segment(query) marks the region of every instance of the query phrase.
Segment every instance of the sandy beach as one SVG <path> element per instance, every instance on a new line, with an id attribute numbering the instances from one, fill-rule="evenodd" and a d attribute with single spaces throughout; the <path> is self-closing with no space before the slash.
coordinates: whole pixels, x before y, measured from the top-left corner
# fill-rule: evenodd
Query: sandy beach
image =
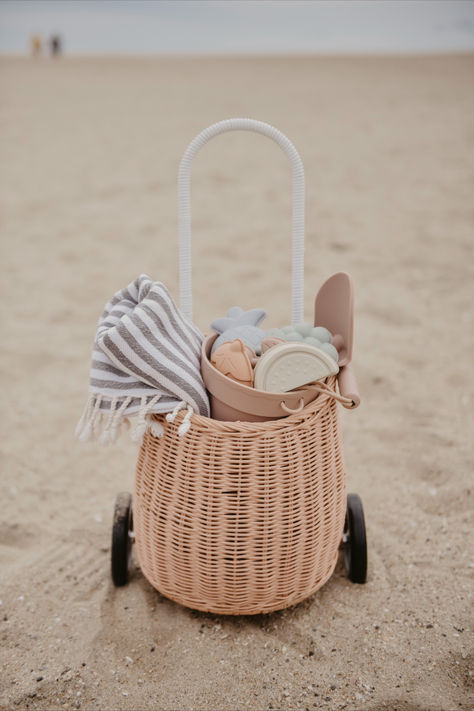
<path id="1" fill-rule="evenodd" d="M 1 58 L 1 279 L 2 443 L 2 505 L 0 515 L 0 709 L 43 709 L 207 711 L 314 709 L 360 711 L 447 711 L 473 708 L 473 385 L 473 167 L 474 55 L 390 58 L 132 58 L 39 60 Z M 355 363 L 362 400 L 360 409 L 342 414 L 349 490 L 359 492 L 365 505 L 369 547 L 369 577 L 365 587 L 351 584 L 340 561 L 331 580 L 311 598 L 293 608 L 263 616 L 230 618 L 192 611 L 167 600 L 151 587 L 135 564 L 130 585 L 114 590 L 110 576 L 111 516 L 117 491 L 132 490 L 137 447 L 126 436 L 113 448 L 78 443 L 73 434 L 87 395 L 89 362 L 97 319 L 110 296 L 142 272 L 162 281 L 178 299 L 176 178 L 180 156 L 191 139 L 207 125 L 232 116 L 250 116 L 276 125 L 293 140 L 305 164 L 307 181 L 306 318 L 310 321 L 316 290 L 333 271 L 350 270 L 356 286 Z M 202 151 L 193 168 L 194 319 L 203 331 L 232 305 L 267 308 L 267 328 L 289 322 L 291 175 L 284 154 L 263 137 L 237 132 L 217 138 Z"/>

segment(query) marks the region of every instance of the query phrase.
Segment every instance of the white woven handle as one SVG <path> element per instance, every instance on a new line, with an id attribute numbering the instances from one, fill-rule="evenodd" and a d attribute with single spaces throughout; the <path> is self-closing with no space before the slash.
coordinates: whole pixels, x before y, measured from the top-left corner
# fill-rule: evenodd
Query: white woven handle
<path id="1" fill-rule="evenodd" d="M 194 138 L 184 153 L 179 167 L 178 182 L 179 255 L 180 301 L 182 313 L 191 321 L 192 318 L 191 234 L 190 181 L 191 162 L 199 151 L 211 138 L 222 133 L 235 130 L 245 130 L 260 133 L 272 139 L 283 149 L 291 163 L 293 183 L 292 250 L 292 325 L 304 321 L 304 242 L 305 188 L 304 169 L 300 156 L 291 142 L 284 134 L 269 124 L 248 118 L 233 118 L 216 123 L 207 128 Z"/>

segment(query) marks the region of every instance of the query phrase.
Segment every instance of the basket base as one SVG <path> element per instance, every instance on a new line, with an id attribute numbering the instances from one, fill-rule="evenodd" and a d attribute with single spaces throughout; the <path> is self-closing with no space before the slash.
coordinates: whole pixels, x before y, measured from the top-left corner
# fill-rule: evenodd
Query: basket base
<path id="1" fill-rule="evenodd" d="M 326 573 L 318 580 L 310 591 L 293 597 L 287 597 L 283 600 L 275 600 L 264 605 L 241 605 L 235 604 L 231 605 L 217 604 L 200 600 L 190 599 L 162 589 L 154 583 L 146 569 L 140 565 L 142 571 L 145 577 L 152 586 L 162 595 L 168 599 L 190 609 L 206 613 L 234 616 L 241 615 L 248 615 L 267 614 L 289 608 L 298 604 L 310 597 L 320 589 L 329 579 L 332 575 L 336 566 L 339 555 L 339 552 L 337 552 Z"/>

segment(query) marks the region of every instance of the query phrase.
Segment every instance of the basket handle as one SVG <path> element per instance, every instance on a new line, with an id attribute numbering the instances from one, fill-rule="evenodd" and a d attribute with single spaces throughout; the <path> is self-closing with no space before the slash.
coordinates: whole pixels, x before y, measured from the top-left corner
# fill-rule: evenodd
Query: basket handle
<path id="1" fill-rule="evenodd" d="M 305 206 L 305 186 L 304 169 L 300 156 L 291 142 L 284 134 L 269 124 L 249 118 L 232 118 L 215 123 L 198 134 L 189 145 L 180 162 L 178 178 L 179 264 L 180 303 L 182 312 L 191 321 L 192 319 L 191 235 L 190 176 L 192 159 L 211 138 L 222 133 L 235 130 L 253 131 L 269 137 L 279 145 L 289 158 L 292 170 L 293 188 L 292 247 L 292 324 L 296 325 L 304 320 L 304 228 Z"/>

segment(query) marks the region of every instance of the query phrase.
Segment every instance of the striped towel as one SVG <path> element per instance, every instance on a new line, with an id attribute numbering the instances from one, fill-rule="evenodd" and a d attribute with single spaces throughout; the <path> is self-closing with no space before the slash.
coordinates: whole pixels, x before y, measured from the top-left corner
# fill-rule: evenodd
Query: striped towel
<path id="1" fill-rule="evenodd" d="M 209 401 L 200 371 L 202 334 L 178 309 L 164 284 L 152 281 L 148 276 L 142 275 L 125 288 L 117 292 L 107 304 L 99 321 L 93 350 L 90 376 L 89 397 L 83 414 L 76 429 L 77 436 L 83 441 L 97 438 L 104 443 L 114 442 L 124 425 L 129 426 L 129 416 L 139 414 L 132 438 L 140 442 L 148 426 L 157 437 L 163 433 L 162 425 L 151 420 L 151 413 L 174 413 L 166 417 L 171 421 L 180 409 L 187 407 L 188 411 L 180 427 L 180 435 L 189 430 L 191 414 L 195 412 L 206 416 L 210 415 Z"/>

